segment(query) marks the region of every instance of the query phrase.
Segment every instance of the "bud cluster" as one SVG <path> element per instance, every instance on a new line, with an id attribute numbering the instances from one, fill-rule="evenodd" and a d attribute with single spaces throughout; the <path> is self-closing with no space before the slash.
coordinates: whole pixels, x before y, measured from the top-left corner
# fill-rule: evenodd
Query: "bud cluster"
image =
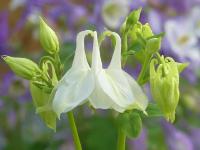
<path id="1" fill-rule="evenodd" d="M 186 66 L 176 62 L 171 58 L 162 56 L 160 57 L 158 53 L 158 55 L 159 59 L 152 59 L 150 65 L 150 81 L 151 91 L 153 98 L 157 103 L 160 108 L 163 112 L 165 117 L 168 121 L 173 122 L 175 119 L 175 113 L 177 105 L 179 101 L 179 75 L 180 66 L 182 66 L 182 70 L 184 69 L 183 66 L 187 67 Z"/>

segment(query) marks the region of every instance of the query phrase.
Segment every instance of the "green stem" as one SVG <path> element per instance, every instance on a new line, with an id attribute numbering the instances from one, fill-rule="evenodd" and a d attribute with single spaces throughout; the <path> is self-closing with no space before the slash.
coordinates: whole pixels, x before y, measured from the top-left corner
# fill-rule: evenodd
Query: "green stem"
<path id="1" fill-rule="evenodd" d="M 63 68 L 63 66 L 60 59 L 59 53 L 55 53 L 54 57 L 55 61 L 55 68 L 58 79 L 60 79 L 62 74 Z"/>
<path id="2" fill-rule="evenodd" d="M 127 39 L 128 38 L 127 35 L 128 37 L 127 33 L 125 33 L 121 36 L 123 36 L 122 39 L 122 53 L 126 53 L 128 49 L 127 42 L 128 42 Z M 125 66 L 128 56 L 126 55 L 121 58 L 123 58 L 122 61 L 122 66 Z"/>
<path id="3" fill-rule="evenodd" d="M 142 68 L 138 77 L 137 81 L 139 85 L 143 85 L 144 81 L 143 79 L 145 75 L 149 62 L 150 61 L 149 56 L 147 56 L 142 66 Z"/>
<path id="4" fill-rule="evenodd" d="M 71 111 L 67 113 L 69 123 L 71 128 L 74 141 L 75 147 L 76 150 L 82 150 L 82 148 L 79 137 L 77 129 L 74 118 L 73 112 Z"/>
<path id="5" fill-rule="evenodd" d="M 126 144 L 126 136 L 123 131 L 119 128 L 118 131 L 118 137 L 117 146 L 117 150 L 125 150 Z M 128 37 L 127 33 L 124 33 L 122 36 L 122 53 L 123 53 L 127 52 L 128 48 L 127 45 L 127 35 Z M 127 56 L 123 56 L 122 59 L 122 67 L 124 67 L 127 61 L 128 56 L 127 58 Z"/>
<path id="6" fill-rule="evenodd" d="M 125 150 L 126 144 L 126 136 L 124 132 L 120 129 L 119 129 L 118 133 L 118 137 L 117 150 Z"/>

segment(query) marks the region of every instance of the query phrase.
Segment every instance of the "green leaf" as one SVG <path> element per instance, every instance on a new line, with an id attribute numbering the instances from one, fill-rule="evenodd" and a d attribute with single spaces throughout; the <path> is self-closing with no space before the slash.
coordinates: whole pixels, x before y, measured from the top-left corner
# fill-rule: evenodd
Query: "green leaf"
<path id="1" fill-rule="evenodd" d="M 148 115 L 148 117 L 163 117 L 164 115 L 160 109 L 157 104 L 151 103 L 149 103 L 146 109 L 146 111 Z"/>
<path id="2" fill-rule="evenodd" d="M 131 112 L 127 112 L 119 115 L 118 118 L 118 123 L 119 127 L 126 135 L 126 136 L 130 138 L 134 138 L 138 137 L 141 131 L 142 127 L 142 121 L 140 116 L 137 112 L 133 111 Z"/>
<path id="3" fill-rule="evenodd" d="M 179 73 L 181 73 L 187 66 L 188 68 L 189 63 L 176 63 L 178 68 Z"/>
<path id="4" fill-rule="evenodd" d="M 71 43 L 66 43 L 64 44 L 63 44 L 60 50 L 60 56 L 61 62 L 64 66 L 63 74 L 64 73 L 71 67 L 73 60 L 75 52 L 74 49 L 75 51 L 75 45 Z"/>
<path id="5" fill-rule="evenodd" d="M 52 109 L 51 108 L 51 93 L 47 93 L 43 90 L 39 88 L 32 83 L 30 83 L 30 89 L 34 104 L 36 108 L 37 109 L 35 110 L 40 109 L 43 107 L 43 108 L 47 108 L 48 105 L 48 109 L 38 112 L 40 116 L 46 125 L 50 128 L 54 130 L 56 130 L 56 116 L 57 118 L 55 111 L 54 113 Z"/>
<path id="6" fill-rule="evenodd" d="M 104 117 L 97 115 L 93 115 L 93 116 L 86 118 L 84 117 L 84 125 L 79 119 L 78 126 L 79 124 L 80 133 L 80 137 L 83 144 L 85 150 L 114 150 L 118 149 L 116 148 L 117 142 L 116 144 L 117 138 L 117 131 L 115 127 L 115 125 L 113 121 L 113 117 L 109 116 L 104 116 Z"/>
<path id="7" fill-rule="evenodd" d="M 140 17 L 140 15 L 142 8 L 139 8 L 139 9 L 132 11 L 129 15 L 126 22 L 126 31 L 125 29 L 126 32 L 130 30 L 138 21 Z"/>
<path id="8" fill-rule="evenodd" d="M 163 38 L 165 35 L 165 33 L 163 32 L 156 35 L 154 35 L 152 36 L 147 38 L 147 40 L 155 38 Z"/>

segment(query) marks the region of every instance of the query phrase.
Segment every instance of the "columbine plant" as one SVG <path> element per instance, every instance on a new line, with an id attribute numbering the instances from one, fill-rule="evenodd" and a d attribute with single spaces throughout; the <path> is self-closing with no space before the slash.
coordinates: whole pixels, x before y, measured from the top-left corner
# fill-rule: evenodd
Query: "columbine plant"
<path id="1" fill-rule="evenodd" d="M 56 126 L 57 118 L 60 118 L 61 113 L 67 113 L 74 139 L 76 150 L 82 150 L 72 110 L 88 101 L 94 109 L 112 109 L 119 113 L 116 118 L 119 132 L 118 139 L 118 150 L 125 150 L 125 146 L 126 136 L 133 138 L 138 136 L 142 127 L 142 117 L 163 116 L 172 123 L 175 119 L 175 113 L 179 98 L 179 74 L 188 65 L 175 62 L 172 58 L 168 57 L 160 56 L 159 51 L 163 34 L 154 35 L 149 24 L 142 24 L 139 20 L 141 9 L 134 11 L 127 17 L 120 30 L 121 36 L 114 32 L 108 31 L 103 32 L 98 38 L 96 31 L 87 30 L 81 32 L 77 35 L 75 55 L 71 68 L 65 73 L 63 71 L 63 65 L 60 60 L 59 53 L 59 44 L 58 39 L 54 31 L 40 18 L 40 41 L 44 50 L 50 54 L 49 56 L 43 56 L 40 61 L 39 65 L 28 59 L 24 58 L 18 58 L 7 56 L 2 56 L 6 63 L 8 64 L 15 74 L 30 81 L 30 89 L 36 110 L 46 125 L 50 128 L 56 130 Z M 99 46 L 106 36 L 110 37 L 115 47 L 111 61 L 108 67 L 104 69 L 102 65 Z M 142 67 L 139 75 L 137 81 L 124 71 L 122 67 L 126 64 L 128 57 L 132 56 L 141 63 Z M 89 66 L 86 56 L 84 45 L 84 38 L 89 34 L 93 39 L 92 63 Z M 151 93 L 156 104 L 149 103 L 146 96 L 143 91 L 141 86 L 147 83 L 150 80 Z"/>

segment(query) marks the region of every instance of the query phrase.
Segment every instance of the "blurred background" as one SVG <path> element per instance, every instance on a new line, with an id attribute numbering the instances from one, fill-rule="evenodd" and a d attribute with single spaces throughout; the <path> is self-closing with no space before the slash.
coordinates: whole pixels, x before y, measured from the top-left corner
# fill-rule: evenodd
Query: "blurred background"
<path id="1" fill-rule="evenodd" d="M 200 0 L 0 0 L 0 55 L 8 55 L 20 57 L 26 57 L 38 62 L 40 57 L 45 54 L 39 42 L 39 23 L 38 16 L 42 16 L 55 31 L 59 37 L 61 45 L 61 58 L 66 70 L 70 67 L 74 52 L 75 46 L 75 41 L 77 33 L 83 30 L 88 29 L 96 30 L 100 32 L 104 31 L 106 28 L 114 31 L 119 32 L 119 28 L 130 11 L 138 8 L 143 7 L 140 21 L 144 23 L 148 22 L 155 33 L 166 32 L 162 44 L 161 53 L 174 57 L 176 61 L 183 62 L 187 61 L 191 64 L 182 74 L 180 83 L 181 97 L 177 111 L 175 124 L 171 125 L 161 118 L 149 118 L 143 120 L 143 129 L 141 134 L 138 138 L 128 140 L 127 150 L 200 150 L 200 55 Z M 74 150 L 73 141 L 67 120 L 64 114 L 58 122 L 56 133 L 46 127 L 35 112 L 29 91 L 29 82 L 15 76 L 5 64 L 0 59 L 0 150 Z M 113 111 L 97 111 L 95 112 L 86 106 L 82 106 L 75 110 L 76 120 L 84 150 L 115 150 L 116 143 L 117 139 L 116 124 L 112 117 Z M 108 39 L 108 42 L 103 42 L 102 49 L 102 55 L 105 65 L 108 64 L 113 50 Z M 140 67 L 137 62 L 130 57 L 125 69 L 128 72 L 134 77 L 137 77 Z M 88 49 L 88 58 L 90 59 L 91 42 L 86 42 L 86 49 Z M 148 85 L 144 88 L 151 99 Z"/>

